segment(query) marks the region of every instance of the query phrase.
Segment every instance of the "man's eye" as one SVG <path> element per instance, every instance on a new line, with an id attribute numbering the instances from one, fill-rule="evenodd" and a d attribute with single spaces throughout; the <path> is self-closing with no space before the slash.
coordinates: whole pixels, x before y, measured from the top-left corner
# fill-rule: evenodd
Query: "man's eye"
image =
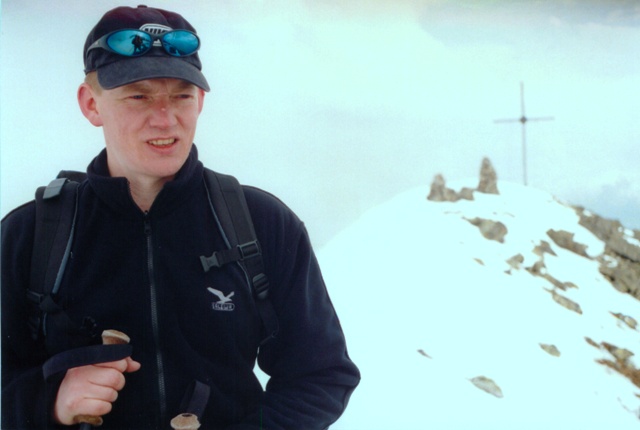
<path id="1" fill-rule="evenodd" d="M 134 95 L 130 96 L 131 99 L 138 100 L 142 100 L 146 99 L 146 96 L 142 95 Z"/>

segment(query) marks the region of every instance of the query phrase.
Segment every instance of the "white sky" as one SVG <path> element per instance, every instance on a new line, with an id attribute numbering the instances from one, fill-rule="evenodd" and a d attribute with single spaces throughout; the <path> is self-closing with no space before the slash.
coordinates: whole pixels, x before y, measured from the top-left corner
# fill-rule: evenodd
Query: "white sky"
<path id="1" fill-rule="evenodd" d="M 362 372 L 362 379 L 344 415 L 332 430 L 440 429 L 463 430 L 563 430 L 567 429 L 600 430 L 637 428 L 640 423 L 639 387 L 595 361 L 613 358 L 609 353 L 586 343 L 585 336 L 597 343 L 606 342 L 637 354 L 629 360 L 638 367 L 640 333 L 613 317 L 612 312 L 639 318 L 640 301 L 618 291 L 599 273 L 598 262 L 560 248 L 545 234 L 548 229 L 563 230 L 575 234 L 574 240 L 587 246 L 587 254 L 594 257 L 602 254 L 605 245 L 579 224 L 575 211 L 557 203 L 549 193 L 526 189 L 519 184 L 499 183 L 500 196 L 475 193 L 475 200 L 446 203 L 427 202 L 428 185 L 414 188 L 371 210 L 323 247 L 317 254 L 330 292 L 346 336 L 350 355 Z M 551 298 L 551 283 L 526 271 L 541 258 L 532 251 L 544 239 L 556 255 L 544 254 L 546 273 L 562 282 L 571 282 L 577 287 L 556 292 L 580 305 L 581 314 L 562 307 Z M 504 223 L 508 230 L 503 243 L 485 239 L 467 220 L 479 217 Z M 476 388 L 469 380 L 481 376 L 491 379 L 499 386 L 504 397 L 498 398 Z M 523 265 L 507 274 L 508 260 L 519 253 L 524 259 Z M 540 343 L 554 345 L 561 354 L 557 358 L 541 350 Z M 451 188 L 474 187 L 475 183 L 459 181 Z M 394 225 L 393 234 L 383 234 L 386 225 Z"/>
<path id="2" fill-rule="evenodd" d="M 495 119 L 520 117 L 519 83 L 524 81 L 527 116 L 554 116 L 554 121 L 527 124 L 529 184 L 608 217 L 621 219 L 628 227 L 640 228 L 640 173 L 636 145 L 640 130 L 640 55 L 640 11 L 637 1 L 336 1 L 159 0 L 148 5 L 179 11 L 194 25 L 202 39 L 203 70 L 212 87 L 200 120 L 196 141 L 204 164 L 276 193 L 307 222 L 314 243 L 320 245 L 356 219 L 364 210 L 416 185 L 429 184 L 437 172 L 449 179 L 477 176 L 483 155 L 491 158 L 501 180 L 522 181 L 520 124 L 493 124 Z M 83 169 L 103 146 L 101 131 L 90 126 L 77 107 L 74 94 L 83 77 L 82 50 L 85 37 L 104 12 L 122 2 L 69 0 L 3 0 L 1 13 L 0 86 L 1 214 L 30 199 L 36 186 L 46 183 L 61 169 Z"/>

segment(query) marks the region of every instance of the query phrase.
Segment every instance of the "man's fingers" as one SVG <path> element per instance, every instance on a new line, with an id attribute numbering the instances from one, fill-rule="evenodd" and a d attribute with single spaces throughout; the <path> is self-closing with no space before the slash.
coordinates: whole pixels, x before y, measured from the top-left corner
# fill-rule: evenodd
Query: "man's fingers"
<path id="1" fill-rule="evenodd" d="M 128 357 L 125 359 L 127 362 L 127 368 L 124 372 L 130 373 L 138 371 L 141 367 L 141 363 L 138 362 L 134 360 L 130 357 Z"/>
<path id="2" fill-rule="evenodd" d="M 56 404 L 56 408 L 54 410 L 54 415 L 60 424 L 67 425 L 78 424 L 83 422 L 87 422 L 91 423 L 90 419 L 91 417 L 98 418 L 111 412 L 113 406 L 111 402 L 97 399 L 85 398 L 74 400 L 72 405 Z M 61 414 L 66 408 L 68 412 Z"/>
<path id="3" fill-rule="evenodd" d="M 59 388 L 54 408 L 54 417 L 58 423 L 66 425 L 73 424 L 73 419 L 79 415 L 101 416 L 111 412 L 112 404 L 118 397 L 118 392 L 124 388 L 126 380 L 124 373 L 139 370 L 141 364 L 129 358 L 116 361 L 72 368 L 68 370 Z"/>
<path id="4" fill-rule="evenodd" d="M 80 401 L 89 405 L 98 404 L 97 402 L 101 402 L 112 403 L 116 401 L 119 394 L 118 390 L 108 387 L 94 386 L 84 394 L 84 398 Z"/>
<path id="5" fill-rule="evenodd" d="M 120 360 L 112 362 L 108 362 L 95 364 L 95 366 L 106 368 L 110 368 L 115 369 L 122 373 L 129 373 L 137 371 L 141 368 L 141 364 L 130 357 Z"/>
<path id="6" fill-rule="evenodd" d="M 84 399 L 78 408 L 78 414 L 74 416 L 73 420 L 75 423 L 86 422 L 90 422 L 85 419 L 82 421 L 79 420 L 80 417 L 100 417 L 105 415 L 111 412 L 113 406 L 111 402 L 93 399 Z"/>
<path id="7" fill-rule="evenodd" d="M 116 401 L 118 397 L 119 390 L 113 388 L 105 387 L 96 387 L 95 392 L 87 394 L 87 399 L 102 401 L 106 401 L 107 402 L 112 403 Z"/>
<path id="8" fill-rule="evenodd" d="M 127 363 L 127 359 L 123 359 L 117 361 L 100 363 L 94 364 L 94 366 L 102 368 L 108 368 L 116 370 L 121 373 L 124 373 L 127 369 L 128 365 Z"/>
<path id="9" fill-rule="evenodd" d="M 113 389 L 119 391 L 124 387 L 126 381 L 124 375 L 118 369 L 110 368 L 105 369 L 101 369 L 101 372 L 96 372 L 90 375 L 89 382 L 93 385 L 100 387 L 104 387 Z"/>

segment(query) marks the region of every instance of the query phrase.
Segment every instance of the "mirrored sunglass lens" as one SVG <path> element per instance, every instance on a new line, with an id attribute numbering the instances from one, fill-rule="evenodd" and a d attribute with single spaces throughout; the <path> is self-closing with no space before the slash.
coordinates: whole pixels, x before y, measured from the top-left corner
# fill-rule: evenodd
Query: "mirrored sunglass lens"
<path id="1" fill-rule="evenodd" d="M 150 48 L 153 41 L 151 36 L 144 32 L 133 30 L 124 30 L 112 34 L 107 40 L 107 45 L 118 54 L 128 56 L 137 56 L 146 53 Z"/>
<path id="2" fill-rule="evenodd" d="M 161 40 L 166 51 L 173 56 L 181 56 L 193 54 L 199 48 L 199 40 L 195 34 L 185 31 L 172 31 L 162 36 Z"/>

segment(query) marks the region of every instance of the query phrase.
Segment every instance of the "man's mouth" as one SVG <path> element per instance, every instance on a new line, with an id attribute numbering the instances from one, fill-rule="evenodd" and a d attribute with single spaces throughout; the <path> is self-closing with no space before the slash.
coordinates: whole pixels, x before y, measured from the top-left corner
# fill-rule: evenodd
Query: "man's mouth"
<path id="1" fill-rule="evenodd" d="M 158 147 L 166 147 L 171 145 L 176 142 L 176 138 L 170 138 L 166 139 L 161 139 L 149 140 L 148 143 L 153 146 Z"/>

